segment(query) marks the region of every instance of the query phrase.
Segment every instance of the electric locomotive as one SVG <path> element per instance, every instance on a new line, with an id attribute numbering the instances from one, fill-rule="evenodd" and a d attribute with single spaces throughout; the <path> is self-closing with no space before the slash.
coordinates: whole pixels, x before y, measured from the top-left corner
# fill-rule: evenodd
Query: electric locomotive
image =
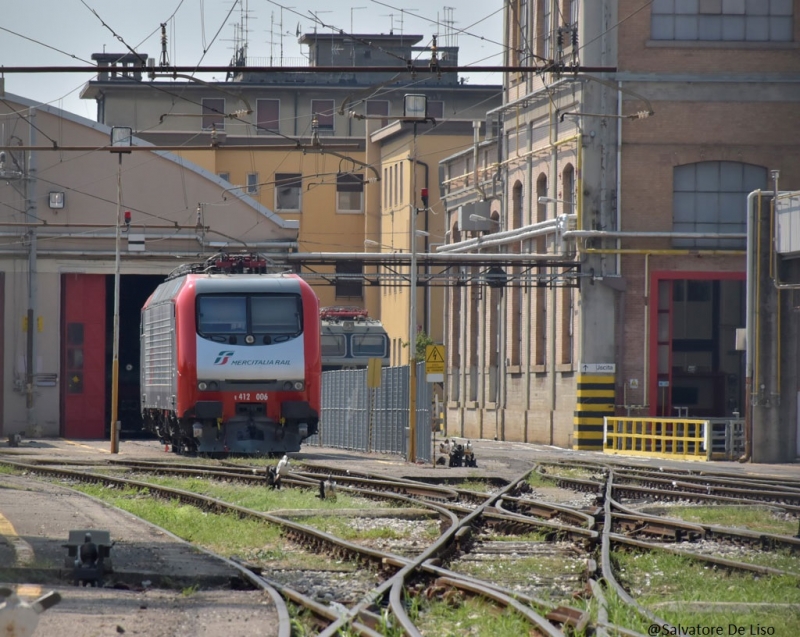
<path id="1" fill-rule="evenodd" d="M 380 321 L 369 317 L 367 310 L 355 307 L 323 307 L 320 312 L 322 334 L 321 338 L 322 362 L 323 371 L 367 368 L 370 357 L 382 359 L 382 366 L 388 366 L 390 362 L 390 351 L 388 334 Z"/>
<path id="2" fill-rule="evenodd" d="M 317 433 L 320 409 L 321 373 L 319 301 L 310 286 L 295 274 L 267 274 L 267 262 L 258 255 L 218 255 L 203 263 L 179 267 L 155 290 L 142 309 L 141 332 L 141 404 L 144 426 L 179 453 L 222 454 L 266 454 L 298 451 L 303 440 Z"/>

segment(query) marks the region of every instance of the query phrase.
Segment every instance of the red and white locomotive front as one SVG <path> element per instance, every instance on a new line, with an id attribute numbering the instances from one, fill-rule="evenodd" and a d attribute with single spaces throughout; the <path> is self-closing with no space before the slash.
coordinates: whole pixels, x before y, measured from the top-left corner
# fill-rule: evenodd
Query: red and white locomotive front
<path id="1" fill-rule="evenodd" d="M 175 387 L 176 391 L 172 421 L 157 428 L 159 436 L 184 450 L 205 453 L 279 453 L 299 450 L 302 440 L 317 432 L 320 404 L 320 331 L 317 296 L 303 280 L 293 275 L 237 274 L 188 274 L 174 296 Z"/>

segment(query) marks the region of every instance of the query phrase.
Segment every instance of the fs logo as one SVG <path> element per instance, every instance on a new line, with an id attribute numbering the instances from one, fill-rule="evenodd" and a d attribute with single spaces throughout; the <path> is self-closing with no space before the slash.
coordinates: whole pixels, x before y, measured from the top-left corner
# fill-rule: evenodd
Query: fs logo
<path id="1" fill-rule="evenodd" d="M 230 357 L 233 357 L 234 353 L 233 351 L 219 351 L 218 355 L 213 364 L 216 365 L 226 365 Z"/>

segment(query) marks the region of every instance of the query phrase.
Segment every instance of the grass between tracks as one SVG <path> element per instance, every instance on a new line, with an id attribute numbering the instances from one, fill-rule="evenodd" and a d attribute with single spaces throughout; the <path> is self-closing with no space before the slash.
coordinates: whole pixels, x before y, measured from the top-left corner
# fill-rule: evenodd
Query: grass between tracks
<path id="1" fill-rule="evenodd" d="M 403 521 L 394 521 L 390 518 L 363 518 L 363 523 L 348 517 L 333 517 L 313 516 L 298 521 L 346 540 L 353 541 L 386 540 L 398 540 L 419 538 L 428 543 L 432 542 L 440 535 L 439 520 Z"/>
<path id="2" fill-rule="evenodd" d="M 793 519 L 787 519 L 784 515 L 769 507 L 760 507 L 751 505 L 743 506 L 738 506 L 718 505 L 720 506 L 679 506 L 658 508 L 658 514 L 669 517 L 676 517 L 686 521 L 706 524 L 745 529 L 759 532 L 786 535 L 795 535 L 798 531 L 798 521 Z"/>
<path id="3" fill-rule="evenodd" d="M 238 556 L 247 561 L 276 568 L 330 569 L 330 560 L 298 549 L 282 538 L 280 527 L 251 519 L 242 519 L 234 514 L 209 513 L 192 506 L 153 497 L 147 490 L 109 488 L 97 485 L 73 485 L 76 489 L 99 498 L 164 528 L 182 538 L 224 556 Z M 341 496 L 337 502 L 320 501 L 307 491 L 293 489 L 277 490 L 238 486 L 201 479 L 187 479 L 155 478 L 148 475 L 148 481 L 200 493 L 256 510 L 280 508 L 333 508 L 337 506 L 356 506 L 354 498 Z M 341 570 L 352 570 L 352 566 L 340 563 Z"/>
<path id="4" fill-rule="evenodd" d="M 532 626 L 524 617 L 512 609 L 499 607 L 492 603 L 479 597 L 465 596 L 453 590 L 446 600 L 423 600 L 412 606 L 410 616 L 419 630 L 424 636 L 447 637 L 462 637 L 466 635 L 480 637 L 520 637 L 537 635 Z"/>
<path id="5" fill-rule="evenodd" d="M 657 553 L 617 552 L 612 556 L 618 565 L 617 578 L 636 600 L 660 617 L 674 625 L 722 627 L 724 635 L 738 634 L 730 631 L 730 626 L 745 627 L 741 635 L 774 635 L 778 637 L 787 637 L 800 634 L 800 588 L 797 576 L 764 576 L 713 569 L 683 557 Z M 647 634 L 649 621 L 636 618 L 635 613 L 609 599 L 611 623 L 622 625 Z M 759 633 L 759 627 L 766 630 Z"/>

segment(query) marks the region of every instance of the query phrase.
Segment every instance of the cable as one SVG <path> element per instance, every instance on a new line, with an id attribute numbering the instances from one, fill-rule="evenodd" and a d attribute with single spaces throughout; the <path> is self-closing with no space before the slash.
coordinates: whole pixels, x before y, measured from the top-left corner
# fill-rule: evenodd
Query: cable
<path id="1" fill-rule="evenodd" d="M 57 52 L 90 65 L 94 64 L 93 63 L 73 54 L 68 53 L 50 45 L 6 28 L 0 26 L 0 30 L 16 36 Z"/>
<path id="2" fill-rule="evenodd" d="M 337 32 L 341 35 L 346 35 L 355 41 L 359 42 L 385 54 L 388 56 L 393 57 L 407 63 L 405 59 L 370 42 L 356 37 L 356 36 L 334 26 L 325 24 L 317 15 L 309 11 L 313 17 L 315 22 L 324 28 L 329 28 Z M 305 14 L 295 11 L 293 7 L 289 7 L 282 5 L 274 0 L 267 0 L 268 3 L 295 14 L 300 17 L 307 18 Z"/>
<path id="3" fill-rule="evenodd" d="M 119 41 L 134 55 L 141 60 L 142 64 L 146 64 L 146 59 L 145 59 L 131 47 L 126 43 L 124 39 L 113 30 L 99 15 L 96 10 L 90 7 L 84 0 L 79 0 L 83 5 L 100 20 L 101 24 L 108 29 L 115 38 Z"/>

